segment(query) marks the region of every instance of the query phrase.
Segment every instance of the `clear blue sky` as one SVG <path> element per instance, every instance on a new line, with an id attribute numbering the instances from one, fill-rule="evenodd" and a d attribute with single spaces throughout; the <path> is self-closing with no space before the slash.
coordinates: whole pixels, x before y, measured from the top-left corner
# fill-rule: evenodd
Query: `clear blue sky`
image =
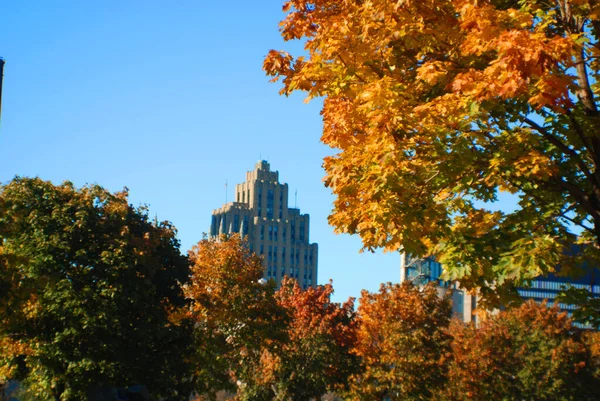
<path id="1" fill-rule="evenodd" d="M 8 0 L 0 2 L 0 54 L 6 61 L 0 142 L 0 182 L 6 183 L 16 175 L 37 176 L 58 183 L 67 179 L 79 186 L 95 182 L 113 191 L 129 187 L 132 204 L 149 204 L 151 213 L 176 224 L 184 253 L 209 230 L 211 211 L 225 202 L 224 182 L 229 181 L 229 201 L 233 196 L 234 183 L 242 182 L 259 158 L 267 159 L 293 191 L 298 191 L 298 208 L 311 215 L 310 240 L 319 244 L 319 283 L 333 279 L 337 301 L 360 294 L 360 289 L 377 290 L 381 282 L 399 280 L 399 258 L 397 254 L 359 254 L 360 238 L 335 234 L 326 221 L 334 198 L 323 184 L 322 157 L 333 152 L 319 141 L 322 126 L 319 100 L 304 105 L 302 95 L 289 98 L 278 96 L 279 85 L 269 83 L 261 69 L 263 58 L 270 48 L 298 51 L 300 45 L 281 42 L 278 31 L 282 1 L 241 2 L 121 0 L 84 1 L 64 0 Z"/>

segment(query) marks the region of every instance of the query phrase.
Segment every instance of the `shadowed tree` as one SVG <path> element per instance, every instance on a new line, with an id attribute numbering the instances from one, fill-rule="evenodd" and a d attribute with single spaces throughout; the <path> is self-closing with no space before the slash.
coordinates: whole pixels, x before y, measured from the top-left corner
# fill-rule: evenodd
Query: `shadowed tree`
<path id="1" fill-rule="evenodd" d="M 174 228 L 169 223 L 151 224 L 144 208 L 135 208 L 128 204 L 126 192 L 112 194 L 95 184 L 77 190 L 69 181 L 57 186 L 39 179 L 17 178 L 0 189 L 0 370 L 0 381 L 12 379 L 21 381 L 29 395 L 41 400 L 83 400 L 88 392 L 103 386 L 147 385 L 153 396 L 176 400 L 188 397 L 189 385 L 185 380 L 189 375 L 185 357 L 188 351 L 189 325 L 186 321 L 173 319 L 173 313 L 187 304 L 180 286 L 188 280 L 189 269 L 187 257 L 181 255 Z"/>

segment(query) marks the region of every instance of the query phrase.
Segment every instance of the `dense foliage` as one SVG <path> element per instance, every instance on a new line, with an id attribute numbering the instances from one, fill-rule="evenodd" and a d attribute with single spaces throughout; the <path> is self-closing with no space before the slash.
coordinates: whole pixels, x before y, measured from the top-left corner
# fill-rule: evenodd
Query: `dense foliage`
<path id="1" fill-rule="evenodd" d="M 487 400 L 494 399 L 517 400 L 586 400 L 599 399 L 600 376 L 594 370 L 593 364 L 599 362 L 591 354 L 593 350 L 585 339 L 581 338 L 582 333 L 574 329 L 566 314 L 529 301 L 520 307 L 491 317 L 477 328 L 473 326 L 455 325 L 453 333 L 453 358 L 450 364 L 449 383 L 450 400 Z"/>
<path id="2" fill-rule="evenodd" d="M 257 378 L 262 351 L 272 344 L 286 339 L 285 327 L 287 320 L 287 312 L 278 305 L 275 299 L 275 288 L 273 282 L 262 283 L 263 269 L 260 258 L 249 250 L 238 235 L 228 237 L 222 236 L 219 241 L 203 239 L 189 253 L 192 274 L 190 284 L 185 287 L 186 296 L 193 301 L 189 312 L 194 323 L 195 351 L 195 365 L 194 380 L 196 392 L 209 398 L 214 398 L 219 390 L 238 391 L 242 399 L 264 399 L 264 394 L 256 393 L 258 387 L 249 385 Z"/>
<path id="3" fill-rule="evenodd" d="M 342 391 L 346 389 L 350 375 L 359 371 L 359 357 L 354 351 L 357 338 L 357 321 L 352 298 L 340 305 L 331 302 L 330 298 L 333 293 L 333 288 L 331 284 L 303 290 L 294 279 L 285 278 L 276 294 L 278 303 L 287 311 L 292 319 L 286 328 L 288 340 L 279 344 L 275 344 L 263 354 L 261 381 L 273 390 L 273 399 L 278 400 L 302 401 L 312 399 L 317 399 L 328 391 Z"/>
<path id="4" fill-rule="evenodd" d="M 384 284 L 377 293 L 363 292 L 357 312 L 351 299 L 341 305 L 331 302 L 332 284 L 304 290 L 292 279 L 284 279 L 278 290 L 273 281 L 263 281 L 264 270 L 260 258 L 252 253 L 237 235 L 203 240 L 189 252 L 189 259 L 180 254 L 174 228 L 165 223 L 150 222 L 144 209 L 129 206 L 126 193 L 111 194 L 97 185 L 76 189 L 69 182 L 57 186 L 39 179 L 18 178 L 0 189 L 0 387 L 8 380 L 19 380 L 29 400 L 80 400 L 101 387 L 147 386 L 154 400 L 188 400 L 193 391 L 198 399 L 225 399 L 228 394 L 241 401 L 302 401 L 338 395 L 350 400 L 466 400 L 555 400 L 600 399 L 600 335 L 576 329 L 564 312 L 532 303 L 487 317 L 477 327 L 452 321 L 449 298 L 439 296 L 437 287 Z"/>
<path id="5" fill-rule="evenodd" d="M 357 359 L 351 352 L 355 337 L 355 316 L 351 300 L 343 305 L 331 304 L 332 285 L 328 285 L 304 291 L 291 279 L 284 280 L 280 289 L 275 292 L 274 281 L 261 281 L 264 271 L 260 258 L 249 251 L 245 243 L 236 234 L 216 240 L 203 240 L 189 253 L 192 264 L 192 280 L 185 290 L 192 302 L 191 315 L 195 323 L 196 352 L 195 373 L 196 392 L 206 398 L 214 398 L 220 390 L 236 391 L 239 400 L 306 400 L 323 395 L 329 390 L 344 387 L 350 373 L 358 369 Z"/>
<path id="6" fill-rule="evenodd" d="M 451 309 L 449 299 L 439 297 L 435 285 L 429 285 L 421 289 L 406 282 L 401 285 L 383 284 L 377 294 L 363 291 L 359 305 L 360 328 L 355 352 L 361 359 L 365 370 L 352 378 L 352 394 L 354 399 L 364 400 L 388 399 L 393 401 L 402 400 L 429 400 L 446 382 L 447 360 L 450 348 L 450 335 L 447 329 L 450 323 Z"/>
<path id="7" fill-rule="evenodd" d="M 57 185 L 37 179 L 17 178 L 0 190 L 0 382 L 10 379 L 20 380 L 30 395 L 42 400 L 83 400 L 89 391 L 105 386 L 147 385 L 152 393 L 165 399 L 179 399 L 189 390 L 185 382 L 187 370 L 185 360 L 189 335 L 188 325 L 183 321 L 176 324 L 170 320 L 172 312 L 187 305 L 180 285 L 188 280 L 188 259 L 181 255 L 173 227 L 166 223 L 152 224 L 143 208 L 134 208 L 127 203 L 127 192 L 112 194 L 95 185 L 77 189 L 69 182 Z"/>
<path id="8" fill-rule="evenodd" d="M 442 0 L 424 1 L 286 0 L 280 34 L 286 40 L 304 40 L 306 53 L 297 58 L 284 51 L 270 51 L 263 64 L 267 73 L 283 83 L 282 94 L 306 90 L 309 98 L 324 97 L 322 141 L 340 152 L 325 159 L 326 183 L 337 196 L 330 222 L 340 232 L 359 233 L 366 249 L 403 250 L 413 255 L 437 255 L 450 279 L 460 279 L 462 288 L 479 288 L 486 299 L 497 302 L 496 296 L 506 294 L 514 284 L 551 271 L 560 262 L 567 274 L 569 244 L 577 241 L 589 244 L 582 252 L 597 262 L 600 239 L 600 120 L 598 109 L 600 42 L 600 3 L 595 0 Z M 490 211 L 489 203 L 497 200 L 499 191 L 510 192 L 519 203 L 513 211 Z"/>

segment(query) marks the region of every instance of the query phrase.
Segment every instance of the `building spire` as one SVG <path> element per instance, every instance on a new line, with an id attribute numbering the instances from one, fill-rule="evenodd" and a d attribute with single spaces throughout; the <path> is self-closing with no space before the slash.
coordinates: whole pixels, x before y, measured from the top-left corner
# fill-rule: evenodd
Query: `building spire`
<path id="1" fill-rule="evenodd" d="M 3 75 L 5 61 L 1 56 L 0 59 L 0 122 L 1 120 L 1 115 L 2 107 L 1 109 L 2 103 L 2 95 Z"/>

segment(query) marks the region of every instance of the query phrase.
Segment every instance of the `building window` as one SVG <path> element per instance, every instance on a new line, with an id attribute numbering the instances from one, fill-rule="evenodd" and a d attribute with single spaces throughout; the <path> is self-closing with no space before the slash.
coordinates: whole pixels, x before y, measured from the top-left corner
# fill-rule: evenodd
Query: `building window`
<path id="1" fill-rule="evenodd" d="M 282 249 L 282 262 L 285 263 L 285 259 L 286 255 L 285 256 L 286 250 L 285 246 L 283 246 Z"/>
<path id="2" fill-rule="evenodd" d="M 269 226 L 269 240 L 272 241 L 273 239 L 273 228 L 270 224 Z"/>
<path id="3" fill-rule="evenodd" d="M 276 245 L 274 248 L 273 259 L 276 264 L 277 261 L 277 254 L 278 250 Z"/>
<path id="4" fill-rule="evenodd" d="M 274 236 L 274 240 L 277 241 L 278 241 L 278 226 L 274 226 L 273 232 Z"/>
<path id="5" fill-rule="evenodd" d="M 295 221 L 291 221 L 290 228 L 290 237 L 291 241 L 295 241 Z"/>
<path id="6" fill-rule="evenodd" d="M 305 226 L 304 221 L 300 221 L 300 225 L 299 230 L 300 230 L 299 235 L 299 239 L 300 241 L 304 241 L 305 239 Z"/>
<path id="7" fill-rule="evenodd" d="M 215 215 L 212 216 L 211 229 L 211 234 L 212 236 L 216 236 L 218 231 L 217 223 L 217 219 Z"/>
<path id="8" fill-rule="evenodd" d="M 264 225 L 261 225 L 260 228 L 260 239 L 263 240 L 264 240 Z"/>
<path id="9" fill-rule="evenodd" d="M 243 225 L 244 231 L 243 229 L 242 235 L 244 236 L 248 234 L 249 226 L 249 219 L 247 215 L 246 214 L 243 218 Z"/>
<path id="10" fill-rule="evenodd" d="M 257 201 L 258 217 L 261 217 L 262 215 L 262 186 L 258 186 L 258 194 Z"/>
<path id="11" fill-rule="evenodd" d="M 244 191 L 246 190 L 242 191 L 242 202 L 245 203 L 246 203 L 246 191 Z"/>
<path id="12" fill-rule="evenodd" d="M 269 246 L 268 249 L 268 258 L 270 262 L 272 259 L 272 246 Z"/>
<path id="13" fill-rule="evenodd" d="M 267 216 L 265 216 L 269 219 L 273 219 L 274 199 L 274 194 L 272 189 L 269 189 L 267 193 Z"/>
<path id="14" fill-rule="evenodd" d="M 233 232 L 239 232 L 240 227 L 239 226 L 239 215 L 237 214 L 235 214 L 234 217 Z"/>
<path id="15" fill-rule="evenodd" d="M 260 248 L 260 255 L 264 255 L 264 247 L 261 243 Z"/>
<path id="16" fill-rule="evenodd" d="M 282 219 L 282 212 L 283 198 L 283 194 L 280 190 L 279 199 L 279 219 Z"/>
<path id="17" fill-rule="evenodd" d="M 286 239 L 286 226 L 283 226 L 282 229 L 282 237 L 285 242 Z"/>

